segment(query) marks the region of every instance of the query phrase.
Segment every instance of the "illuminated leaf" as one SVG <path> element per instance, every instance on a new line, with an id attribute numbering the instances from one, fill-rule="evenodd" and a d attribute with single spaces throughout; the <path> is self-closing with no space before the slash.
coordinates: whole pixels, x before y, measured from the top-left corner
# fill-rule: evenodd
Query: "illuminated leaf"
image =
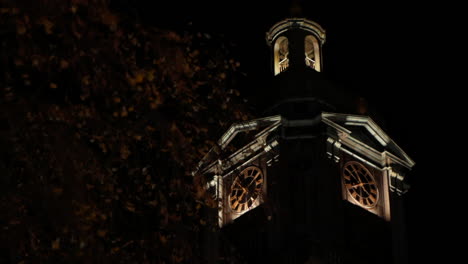
<path id="1" fill-rule="evenodd" d="M 22 60 L 18 58 L 17 57 L 14 61 L 14 63 L 16 66 L 20 66 L 24 65 L 23 60 Z"/>
<path id="2" fill-rule="evenodd" d="M 91 76 L 87 75 L 83 77 L 82 76 L 81 82 L 85 85 L 89 85 L 90 83 L 90 77 Z"/>
<path id="3" fill-rule="evenodd" d="M 148 81 L 150 81 L 150 82 L 154 80 L 155 76 L 154 75 L 154 71 L 150 71 L 146 74 L 148 75 L 146 76 Z"/>
<path id="4" fill-rule="evenodd" d="M 60 62 L 60 67 L 63 69 L 67 69 L 69 67 L 69 63 L 65 60 L 63 58 Z"/>
<path id="5" fill-rule="evenodd" d="M 125 160 L 126 159 L 128 158 L 131 153 L 130 150 L 129 150 L 127 145 L 122 145 L 120 149 L 120 157 Z"/>
<path id="6" fill-rule="evenodd" d="M 125 205 L 126 209 L 132 212 L 135 212 L 135 208 L 134 204 L 133 204 L 129 202 L 128 201 Z"/>
<path id="7" fill-rule="evenodd" d="M 128 116 L 128 112 L 125 106 L 122 108 L 121 115 L 121 117 L 127 117 Z"/>
<path id="8" fill-rule="evenodd" d="M 46 33 L 47 34 L 52 34 L 53 32 L 54 23 L 50 21 L 50 20 L 45 17 L 44 17 L 39 20 L 39 23 L 43 25 L 44 29 L 44 30 Z"/>
<path id="9" fill-rule="evenodd" d="M 63 192 L 63 188 L 59 188 L 55 187 L 57 188 L 53 188 L 52 192 L 57 195 L 61 195 Z"/>
<path id="10" fill-rule="evenodd" d="M 159 237 L 160 237 L 160 241 L 164 244 L 168 243 L 167 242 L 167 237 L 163 235 L 160 234 Z"/>
<path id="11" fill-rule="evenodd" d="M 56 239 L 52 241 L 51 246 L 53 250 L 57 250 L 60 249 L 60 238 L 56 238 Z"/>
<path id="12" fill-rule="evenodd" d="M 107 233 L 107 230 L 106 230 L 101 229 L 97 231 L 98 236 L 101 237 L 105 237 Z"/>
<path id="13" fill-rule="evenodd" d="M 109 12 L 105 12 L 101 14 L 101 17 L 102 23 L 109 26 L 111 30 L 115 31 L 117 29 L 117 25 L 119 21 L 118 16 Z"/>
<path id="14" fill-rule="evenodd" d="M 100 143 L 99 146 L 100 147 L 102 152 L 105 153 L 107 152 L 107 149 L 106 144 L 102 143 Z"/>
<path id="15" fill-rule="evenodd" d="M 134 79 L 135 83 L 138 84 L 143 82 L 145 76 L 144 72 L 141 72 L 137 73 Z"/>
<path id="16" fill-rule="evenodd" d="M 25 34 L 27 30 L 25 25 L 21 22 L 17 22 L 16 30 L 18 35 L 22 35 Z"/>
<path id="17" fill-rule="evenodd" d="M 19 220 L 11 220 L 9 223 L 9 225 L 17 225 L 21 223 Z"/>

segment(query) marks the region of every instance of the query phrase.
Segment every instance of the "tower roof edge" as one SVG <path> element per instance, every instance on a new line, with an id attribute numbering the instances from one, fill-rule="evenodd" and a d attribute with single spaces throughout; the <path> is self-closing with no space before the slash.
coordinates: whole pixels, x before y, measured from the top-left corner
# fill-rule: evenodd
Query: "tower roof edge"
<path id="1" fill-rule="evenodd" d="M 287 18 L 273 25 L 270 29 L 266 34 L 266 39 L 269 47 L 277 37 L 283 33 L 289 30 L 294 29 L 301 29 L 309 32 L 313 34 L 320 40 L 322 45 L 325 43 L 325 30 L 317 23 L 313 21 L 309 20 L 305 18 Z"/>

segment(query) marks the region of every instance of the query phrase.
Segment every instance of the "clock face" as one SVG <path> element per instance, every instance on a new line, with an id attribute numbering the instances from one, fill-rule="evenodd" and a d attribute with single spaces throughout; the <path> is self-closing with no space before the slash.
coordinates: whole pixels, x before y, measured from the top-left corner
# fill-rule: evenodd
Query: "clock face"
<path id="1" fill-rule="evenodd" d="M 379 195 L 379 191 L 376 183 L 373 176 L 370 172 L 365 166 L 358 162 L 354 161 L 349 161 L 351 162 L 347 162 L 343 168 L 342 175 L 343 182 L 346 189 L 349 194 L 357 203 L 363 207 L 369 208 L 374 207 L 377 203 Z"/>
<path id="2" fill-rule="evenodd" d="M 253 166 L 249 166 L 242 171 L 235 179 L 231 187 L 229 198 L 230 205 L 232 210 L 236 212 L 240 213 L 250 208 L 258 197 L 262 190 L 263 180 L 263 175 L 261 170 L 257 167 Z"/>

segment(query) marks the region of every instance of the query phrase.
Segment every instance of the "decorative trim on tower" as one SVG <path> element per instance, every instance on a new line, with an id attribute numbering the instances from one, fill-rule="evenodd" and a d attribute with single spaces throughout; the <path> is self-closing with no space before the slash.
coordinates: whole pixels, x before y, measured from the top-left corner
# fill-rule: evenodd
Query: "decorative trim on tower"
<path id="1" fill-rule="evenodd" d="M 291 19 L 286 19 L 275 24 L 266 34 L 267 43 L 271 46 L 274 40 L 280 35 L 290 29 L 295 28 L 301 29 L 307 31 L 311 33 L 319 39 L 322 46 L 325 42 L 326 38 L 325 30 L 317 23 L 313 21 L 303 18 L 289 18 Z"/>
<path id="2" fill-rule="evenodd" d="M 225 226 L 244 214 L 254 209 L 263 203 L 268 190 L 267 185 L 268 177 L 267 168 L 279 160 L 279 142 L 271 135 L 281 126 L 281 117 L 277 115 L 234 124 L 227 130 L 217 143 L 199 163 L 192 175 L 201 174 L 208 177 L 208 182 L 205 188 L 213 197 L 217 201 L 218 209 L 218 223 L 220 227 Z M 248 131 L 259 131 L 244 145 L 230 154 L 226 152 L 227 148 L 239 134 L 250 132 Z"/>
<path id="3" fill-rule="evenodd" d="M 342 191 L 343 199 L 364 209 L 388 221 L 391 219 L 390 200 L 390 192 L 401 196 L 409 190 L 409 186 L 405 180 L 405 175 L 416 163 L 368 116 L 333 113 L 321 113 L 322 121 L 328 125 L 327 132 L 327 156 L 342 166 Z M 344 169 L 348 164 L 353 164 L 352 169 Z M 372 184 L 360 181 L 373 181 Z"/>

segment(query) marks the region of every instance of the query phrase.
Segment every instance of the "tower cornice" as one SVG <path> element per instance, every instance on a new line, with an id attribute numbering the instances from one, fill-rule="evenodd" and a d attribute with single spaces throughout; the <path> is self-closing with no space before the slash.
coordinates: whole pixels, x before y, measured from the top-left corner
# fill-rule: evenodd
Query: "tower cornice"
<path id="1" fill-rule="evenodd" d="M 277 23 L 273 26 L 271 28 L 266 34 L 266 38 L 268 45 L 272 45 L 273 41 L 280 35 L 288 30 L 296 28 L 304 30 L 309 32 L 316 36 L 320 41 L 322 45 L 325 43 L 326 36 L 325 31 L 319 24 L 313 21 L 303 18 L 288 18 Z"/>

